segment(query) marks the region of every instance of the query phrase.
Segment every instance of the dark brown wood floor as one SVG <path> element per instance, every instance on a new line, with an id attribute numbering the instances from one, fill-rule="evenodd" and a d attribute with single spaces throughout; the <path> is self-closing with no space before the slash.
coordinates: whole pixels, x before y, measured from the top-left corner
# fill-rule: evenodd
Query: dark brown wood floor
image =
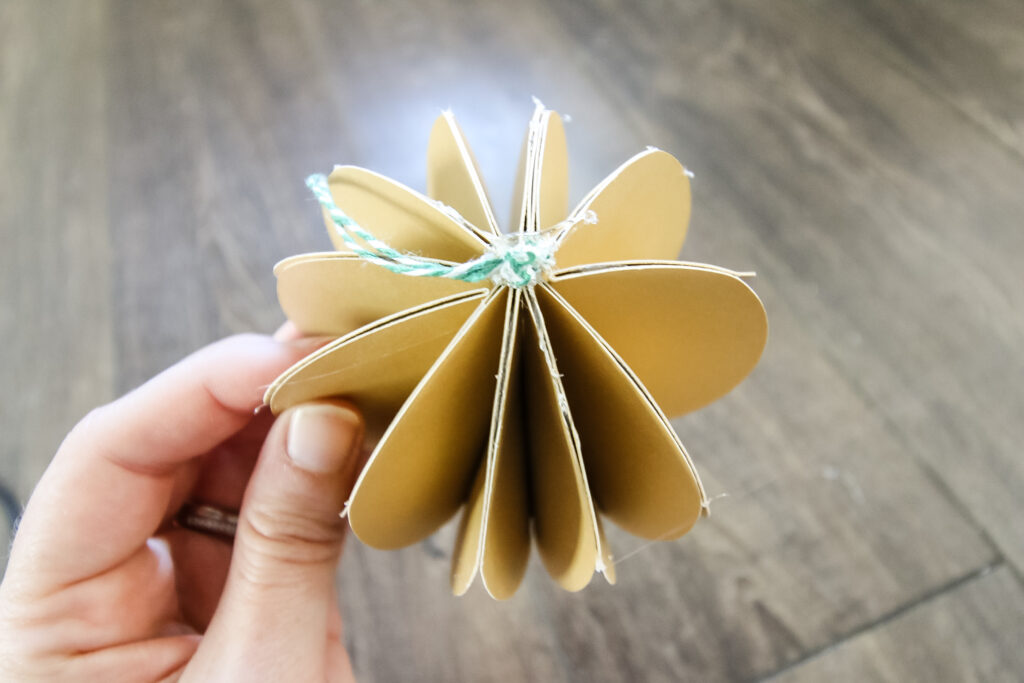
<path id="1" fill-rule="evenodd" d="M 281 322 L 271 268 L 282 257 L 329 246 L 302 179 L 337 162 L 360 164 L 420 187 L 428 128 L 440 108 L 456 110 L 505 215 L 531 94 L 573 118 L 568 128 L 575 198 L 645 144 L 668 149 L 695 171 L 694 214 L 685 258 L 760 273 L 755 284 L 769 311 L 772 337 L 759 369 L 727 399 L 674 423 L 715 498 L 712 517 L 680 542 L 647 546 L 617 534 L 619 586 L 594 584 L 579 595 L 558 592 L 535 561 L 520 593 L 509 603 L 495 604 L 478 588 L 459 600 L 446 591 L 451 530 L 406 551 L 386 553 L 351 544 L 339 575 L 354 667 L 365 681 L 749 681 L 1015 681 L 1024 678 L 1024 66 L 1024 5 L 1016 0 L 762 3 L 752 0 L 550 2 L 57 2 L 8 0 L 0 5 L 0 328 L 5 347 L 0 364 L 0 476 L 25 498 L 65 432 L 90 406 L 114 397 L 205 342 L 235 331 L 273 329 Z"/>

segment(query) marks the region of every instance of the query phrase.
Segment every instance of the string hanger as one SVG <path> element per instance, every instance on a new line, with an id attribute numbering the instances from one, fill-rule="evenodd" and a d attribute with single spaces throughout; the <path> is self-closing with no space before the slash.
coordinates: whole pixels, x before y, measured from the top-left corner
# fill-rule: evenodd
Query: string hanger
<path id="1" fill-rule="evenodd" d="M 330 217 L 336 232 L 344 242 L 358 257 L 399 274 L 420 277 L 441 277 L 472 283 L 490 279 L 494 285 L 515 288 L 529 287 L 548 279 L 555 266 L 555 253 L 565 232 L 580 223 L 596 223 L 596 217 L 591 211 L 576 219 L 570 219 L 544 231 L 533 233 L 518 232 L 495 237 L 481 255 L 463 263 L 454 264 L 397 250 L 372 235 L 338 207 L 331 194 L 326 175 L 315 174 L 307 177 L 306 184 Z"/>

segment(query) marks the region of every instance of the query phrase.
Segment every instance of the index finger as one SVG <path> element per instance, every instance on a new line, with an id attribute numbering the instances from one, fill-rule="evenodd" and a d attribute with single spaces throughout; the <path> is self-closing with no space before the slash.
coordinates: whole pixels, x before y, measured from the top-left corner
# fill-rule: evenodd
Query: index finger
<path id="1" fill-rule="evenodd" d="M 260 403 L 261 389 L 308 351 L 306 346 L 279 342 L 265 336 L 251 334 L 232 337 L 203 348 L 121 398 L 88 414 L 68 435 L 40 481 L 27 506 L 10 556 L 9 573 L 23 567 L 33 572 L 32 584 L 43 592 L 101 573 L 132 556 L 156 530 L 165 516 L 177 476 L 187 462 L 215 447 L 247 424 Z"/>

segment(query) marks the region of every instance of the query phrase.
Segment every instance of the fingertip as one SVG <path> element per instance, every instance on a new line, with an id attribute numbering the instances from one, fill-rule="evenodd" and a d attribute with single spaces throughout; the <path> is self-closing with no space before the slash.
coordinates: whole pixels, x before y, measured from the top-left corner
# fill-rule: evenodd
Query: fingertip
<path id="1" fill-rule="evenodd" d="M 268 671 L 279 665 L 290 680 L 310 680 L 323 664 L 328 641 L 323 635 L 341 626 L 333 623 L 330 609 L 336 568 L 348 526 L 338 517 L 351 488 L 361 448 L 363 420 L 357 408 L 348 401 L 332 399 L 303 404 L 282 412 L 268 434 L 243 501 L 229 572 L 222 599 L 206 633 L 207 641 L 235 651 L 241 658 L 259 657 L 268 662 Z M 297 628 L 276 629 L 275 624 L 302 624 Z"/>
<path id="2" fill-rule="evenodd" d="M 317 349 L 336 339 L 338 335 L 305 335 L 292 321 L 286 321 L 275 332 L 272 337 L 276 341 L 304 351 L 308 353 Z"/>
<path id="3" fill-rule="evenodd" d="M 352 406 L 342 402 L 325 401 L 300 405 L 292 409 L 286 445 L 286 453 L 296 467 L 316 474 L 330 474 L 344 469 L 358 451 L 364 427 L 363 418 Z"/>
<path id="4" fill-rule="evenodd" d="M 202 349 L 172 368 L 180 380 L 187 381 L 196 377 L 205 378 L 204 383 L 212 397 L 229 409 L 251 415 L 263 402 L 263 391 L 274 379 L 307 354 L 307 350 L 269 336 L 253 333 L 242 333 L 225 338 Z"/>

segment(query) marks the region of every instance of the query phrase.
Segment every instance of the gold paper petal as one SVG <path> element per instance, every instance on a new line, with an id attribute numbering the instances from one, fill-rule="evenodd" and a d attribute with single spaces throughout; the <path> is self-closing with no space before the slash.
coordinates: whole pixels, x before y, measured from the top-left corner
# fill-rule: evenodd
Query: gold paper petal
<path id="1" fill-rule="evenodd" d="M 566 590 L 577 591 L 589 584 L 604 552 L 601 547 L 598 520 L 589 489 L 580 442 L 545 325 L 532 292 L 527 291 L 524 298 L 530 303 L 531 330 L 525 333 L 523 348 L 525 368 L 524 385 L 527 412 L 530 489 L 533 506 L 535 536 L 540 556 L 549 574 Z"/>
<path id="2" fill-rule="evenodd" d="M 455 209 L 472 225 L 496 235 L 500 233 L 477 163 L 453 114 L 446 110 L 436 120 L 430 135 L 427 157 L 427 195 Z"/>
<path id="3" fill-rule="evenodd" d="M 767 340 L 767 322 L 764 308 L 756 294 L 733 272 L 711 266 L 674 262 L 639 262 L 610 264 L 559 272 L 550 285 L 598 332 L 633 371 L 668 416 L 693 411 L 725 395 L 755 367 Z"/>
<path id="4" fill-rule="evenodd" d="M 348 510 L 352 530 L 366 545 L 387 549 L 402 547 L 425 538 L 456 513 L 467 496 L 474 476 L 485 452 L 502 337 L 507 290 L 494 290 L 466 322 L 410 395 L 384 435 L 362 472 L 353 490 Z"/>
<path id="5" fill-rule="evenodd" d="M 275 265 L 278 299 L 285 314 L 303 334 L 341 336 L 384 317 L 462 292 L 478 289 L 479 285 L 443 278 L 414 278 L 399 274 L 370 263 L 354 255 L 337 252 L 302 254 L 284 260 Z"/>
<path id="6" fill-rule="evenodd" d="M 558 114 L 538 105 L 529 124 L 522 151 L 512 207 L 513 214 L 511 223 L 516 231 L 533 232 L 550 227 L 565 218 L 568 205 L 568 161 L 564 127 Z"/>
<path id="7" fill-rule="evenodd" d="M 297 404 L 326 397 L 348 397 L 358 405 L 366 418 L 368 444 L 382 434 L 410 393 L 484 298 L 484 293 L 470 293 L 456 296 L 386 318 L 338 339 L 310 355 L 279 376 L 266 392 L 264 399 L 274 413 L 279 413 Z"/>
<path id="8" fill-rule="evenodd" d="M 541 559 L 554 580 L 569 591 L 584 588 L 597 570 L 614 584 L 616 566 L 604 532 L 604 516 L 642 538 L 665 539 L 682 536 L 706 510 L 706 499 L 695 470 L 666 416 L 695 409 L 725 394 L 753 368 L 765 345 L 767 326 L 762 304 L 737 273 L 708 265 L 658 260 L 676 257 L 685 237 L 690 208 L 690 188 L 685 169 L 667 153 L 651 149 L 627 161 L 589 194 L 569 217 L 577 221 L 593 210 L 598 220 L 565 233 L 555 257 L 558 269 L 547 283 L 522 289 L 496 288 L 486 291 L 448 280 L 412 278 L 355 262 L 352 254 L 296 256 L 279 264 L 279 295 L 288 316 L 306 333 L 349 333 L 281 375 L 265 396 L 275 411 L 321 396 L 350 396 L 366 413 L 370 430 L 384 433 L 353 489 L 347 512 L 355 534 L 372 547 L 396 548 L 421 540 L 462 508 L 451 573 L 452 591 L 464 594 L 478 573 L 493 598 L 509 598 L 519 586 L 528 559 L 531 523 Z M 439 203 L 368 170 L 338 167 L 329 180 L 334 199 L 356 222 L 396 249 L 450 262 L 467 262 L 496 240 L 497 226 L 473 157 L 453 116 L 446 112 L 434 124 L 428 157 L 428 186 Z M 556 225 L 566 216 L 568 176 L 564 128 L 558 115 L 538 104 L 526 133 L 513 207 L 512 230 L 533 233 Z M 328 221 L 335 245 L 347 252 Z"/>
<path id="9" fill-rule="evenodd" d="M 502 362 L 496 394 L 489 449 L 488 469 L 481 564 L 481 574 L 485 588 L 492 597 L 501 600 L 510 598 L 523 580 L 530 552 L 530 516 L 526 467 L 525 425 L 523 421 L 520 361 L 521 352 L 518 341 L 521 291 L 510 294 L 510 302 L 502 351 Z"/>
<path id="10" fill-rule="evenodd" d="M 536 127 L 533 122 L 540 116 L 540 112 L 535 110 L 533 118 L 528 126 L 521 148 L 510 209 L 509 225 L 512 232 L 526 230 L 526 223 L 529 212 L 529 206 L 531 202 L 531 193 L 527 191 L 527 182 L 531 182 L 536 164 L 531 162 L 534 144 L 531 148 L 531 142 L 536 137 L 534 133 Z"/>
<path id="11" fill-rule="evenodd" d="M 463 509 L 453 550 L 450 580 L 453 594 L 457 596 L 465 595 L 479 571 L 484 511 L 484 491 L 487 472 L 486 462 L 481 461 L 468 497 Z"/>
<path id="12" fill-rule="evenodd" d="M 566 218 L 568 207 L 568 155 L 564 127 L 561 119 L 556 112 L 547 110 L 540 124 L 542 133 L 537 158 L 538 166 L 534 185 L 536 222 L 534 229 L 541 230 L 551 227 Z"/>
<path id="13" fill-rule="evenodd" d="M 459 596 L 466 591 L 479 569 L 487 592 L 496 599 L 509 599 L 521 583 L 530 552 L 530 516 L 525 466 L 526 456 L 521 408 L 521 379 L 519 369 L 518 323 L 521 292 L 513 291 L 508 298 L 497 383 L 495 389 L 485 465 L 481 470 L 465 508 L 453 558 L 453 592 Z"/>
<path id="14" fill-rule="evenodd" d="M 464 262 L 481 254 L 487 243 L 475 230 L 462 224 L 431 199 L 397 182 L 366 169 L 350 166 L 338 166 L 328 177 L 329 186 L 335 203 L 360 226 L 392 248 L 430 258 L 454 262 Z M 333 223 L 325 209 L 324 217 L 328 232 L 336 248 L 341 251 L 349 251 L 348 247 L 338 235 Z"/>
<path id="15" fill-rule="evenodd" d="M 691 205 L 690 182 L 684 168 L 673 156 L 663 151 L 651 149 L 632 157 L 597 186 L 572 213 L 573 217 L 583 216 L 587 211 L 593 211 L 598 221 L 592 224 L 579 223 L 562 241 L 556 255 L 559 269 L 581 264 L 642 259 L 675 259 L 681 250 L 686 235 Z"/>
<path id="16" fill-rule="evenodd" d="M 707 501 L 695 471 L 671 426 L 643 387 L 608 346 L 550 287 L 537 287 L 537 296 L 562 374 L 562 380 L 582 446 L 581 450 L 592 495 L 601 513 L 631 534 L 650 539 L 671 539 L 685 534 L 701 515 Z"/>

